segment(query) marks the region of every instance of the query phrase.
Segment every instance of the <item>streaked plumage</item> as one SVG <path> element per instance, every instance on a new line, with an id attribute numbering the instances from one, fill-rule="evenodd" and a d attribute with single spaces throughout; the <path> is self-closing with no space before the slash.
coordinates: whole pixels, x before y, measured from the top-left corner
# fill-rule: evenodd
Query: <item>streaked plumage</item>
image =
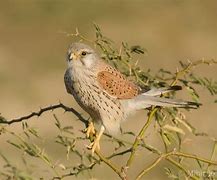
<path id="1" fill-rule="evenodd" d="M 89 113 L 93 120 L 101 123 L 102 127 L 100 132 L 103 132 L 105 128 L 110 134 L 114 134 L 119 131 L 121 122 L 125 120 L 129 114 L 141 109 L 147 108 L 153 105 L 155 106 L 178 107 L 185 107 L 194 108 L 198 107 L 198 103 L 186 102 L 186 101 L 163 98 L 159 97 L 161 95 L 170 91 L 179 90 L 181 86 L 176 86 L 168 88 L 152 89 L 145 92 L 138 86 L 129 80 L 117 70 L 106 63 L 99 57 L 93 49 L 86 45 L 81 43 L 72 43 L 69 48 L 67 55 L 68 68 L 66 70 L 64 79 L 67 92 L 73 95 L 75 99 L 84 110 Z"/>

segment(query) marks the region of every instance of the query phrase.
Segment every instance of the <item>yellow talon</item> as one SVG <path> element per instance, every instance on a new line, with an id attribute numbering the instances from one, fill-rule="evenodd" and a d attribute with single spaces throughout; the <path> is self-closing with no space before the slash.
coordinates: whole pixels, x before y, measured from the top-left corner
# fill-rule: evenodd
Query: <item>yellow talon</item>
<path id="1" fill-rule="evenodd" d="M 88 126 L 85 130 L 87 138 L 88 138 L 92 135 L 95 135 L 96 133 L 93 123 L 94 122 L 90 122 Z"/>
<path id="2" fill-rule="evenodd" d="M 99 140 L 100 142 L 101 136 L 102 136 L 105 129 L 104 126 L 101 126 L 101 127 L 100 131 L 98 135 L 96 135 L 96 137 L 92 143 L 87 147 L 93 150 L 90 151 L 92 152 L 92 156 L 93 156 L 95 151 L 99 151 L 100 149 L 100 145 Z"/>
<path id="3" fill-rule="evenodd" d="M 92 147 L 91 150 L 92 148 L 91 153 L 92 151 L 92 156 L 93 156 L 95 151 L 99 151 L 100 149 L 100 145 L 99 140 L 100 142 L 100 137 L 97 135 L 94 141 L 94 142 L 91 143 Z"/>

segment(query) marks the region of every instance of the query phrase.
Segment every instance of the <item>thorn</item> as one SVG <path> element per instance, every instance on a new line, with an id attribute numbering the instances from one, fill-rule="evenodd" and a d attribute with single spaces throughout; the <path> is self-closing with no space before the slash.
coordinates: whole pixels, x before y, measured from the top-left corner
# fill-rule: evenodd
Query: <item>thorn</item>
<path id="1" fill-rule="evenodd" d="M 178 66 L 176 69 L 176 73 L 180 72 L 179 71 Z"/>
<path id="2" fill-rule="evenodd" d="M 138 59 L 137 59 L 134 65 L 135 66 L 137 66 L 139 61 Z"/>
<path id="3" fill-rule="evenodd" d="M 79 35 L 79 31 L 77 26 L 75 29 L 76 33 L 75 34 L 77 37 Z"/>

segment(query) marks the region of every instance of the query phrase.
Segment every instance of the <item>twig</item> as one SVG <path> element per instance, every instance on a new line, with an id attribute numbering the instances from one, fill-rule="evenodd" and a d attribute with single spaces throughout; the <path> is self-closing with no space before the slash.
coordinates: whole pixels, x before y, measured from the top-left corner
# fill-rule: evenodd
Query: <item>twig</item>
<path id="1" fill-rule="evenodd" d="M 160 156 L 149 166 L 145 169 L 141 171 L 137 177 L 136 176 L 136 180 L 138 180 L 142 178 L 142 176 L 143 176 L 149 171 L 157 165 L 165 156 L 166 155 L 162 155 Z"/>
<path id="2" fill-rule="evenodd" d="M 95 41 L 93 40 L 91 40 L 82 35 L 79 31 L 77 27 L 75 30 L 75 33 L 64 33 L 68 36 L 81 38 L 79 39 L 84 40 L 91 43 L 95 43 Z"/>
<path id="3" fill-rule="evenodd" d="M 107 158 L 103 156 L 100 152 L 97 151 L 95 152 L 100 159 L 102 161 L 106 164 L 112 169 L 114 170 L 114 173 L 115 171 L 122 180 L 126 180 L 126 176 L 121 170 L 120 171 L 118 167 L 115 166 L 117 165 L 112 164 Z"/>
<path id="4" fill-rule="evenodd" d="M 138 135 L 135 140 L 131 150 L 131 154 L 126 164 L 126 166 L 128 169 L 131 164 L 134 158 L 136 150 L 139 144 L 140 140 L 142 140 L 144 136 L 144 134 L 146 130 L 149 126 L 155 113 L 158 109 L 159 108 L 154 108 L 150 113 L 149 117 L 148 115 L 148 119 L 147 121 L 144 125 L 142 129 L 140 131 Z"/>
<path id="5" fill-rule="evenodd" d="M 97 162 L 96 161 L 92 163 L 88 166 L 82 167 L 81 168 L 79 164 L 78 167 L 79 168 L 75 168 L 79 171 L 75 172 L 70 172 L 66 174 L 64 174 L 60 177 L 53 177 L 52 180 L 62 180 L 64 178 L 71 176 L 77 176 L 82 172 L 84 171 L 93 169 L 93 167 L 99 162 Z"/>
<path id="6" fill-rule="evenodd" d="M 158 164 L 162 161 L 161 160 L 165 158 L 167 160 L 174 165 L 180 169 L 189 177 L 194 180 L 196 180 L 198 179 L 190 174 L 183 166 L 181 166 L 183 165 L 178 162 L 169 157 L 169 156 L 176 155 L 174 154 L 178 155 L 178 153 L 173 151 L 172 152 L 164 153 L 166 154 L 161 154 L 151 165 L 144 169 L 137 175 L 136 180 L 139 180 L 140 179 L 148 172 Z"/>
<path id="7" fill-rule="evenodd" d="M 122 151 L 118 153 L 115 153 L 111 155 L 108 157 L 106 158 L 109 159 L 110 159 L 114 157 L 123 155 L 128 153 L 131 152 L 131 149 L 127 149 L 127 150 Z"/>
<path id="8" fill-rule="evenodd" d="M 178 162 L 169 157 L 167 157 L 166 160 L 167 160 L 181 170 L 188 176 L 186 177 L 189 177 L 194 180 L 198 180 L 198 178 L 195 178 L 197 177 L 191 175 L 188 171 L 189 170 L 187 170 Z"/>
<path id="9" fill-rule="evenodd" d="M 199 157 L 195 155 L 185 153 L 181 152 L 173 152 L 171 155 L 179 156 L 193 159 L 206 163 L 208 163 L 210 165 L 216 165 L 217 167 L 217 161 L 214 161 L 210 160 L 200 157 Z"/>
<path id="10" fill-rule="evenodd" d="M 64 104 L 60 103 L 59 104 L 51 105 L 47 107 L 41 108 L 39 111 L 30 113 L 31 114 L 27 115 L 17 118 L 12 119 L 8 121 L 0 121 L 0 124 L 7 124 L 9 125 L 14 123 L 21 122 L 25 120 L 27 120 L 35 116 L 39 117 L 40 116 L 44 113 L 48 111 L 52 111 L 56 109 L 60 108 L 66 111 L 67 112 L 71 112 L 78 117 L 78 119 L 84 123 L 86 126 L 88 123 L 88 121 L 82 117 L 80 113 L 73 108 L 65 106 Z"/>
<path id="11" fill-rule="evenodd" d="M 194 62 L 189 62 L 189 64 L 181 70 L 176 72 L 176 76 L 174 78 L 173 83 L 172 81 L 171 86 L 175 85 L 177 82 L 180 76 L 182 76 L 189 72 L 190 70 L 191 69 L 196 66 L 202 64 L 206 64 L 208 65 L 213 64 L 217 64 L 217 61 L 213 59 L 209 60 L 207 60 L 201 59 L 203 60 L 199 60 Z"/>
<path id="12" fill-rule="evenodd" d="M 141 178 L 148 172 L 158 164 L 161 160 L 165 158 L 167 160 L 181 170 L 189 177 L 194 180 L 198 180 L 197 179 L 196 177 L 191 175 L 183 166 L 183 165 L 171 158 L 170 156 L 176 156 L 194 159 L 208 164 L 211 165 L 217 165 L 217 161 L 212 161 L 201 157 L 197 157 L 196 155 L 189 154 L 181 152 L 177 152 L 175 151 L 169 152 L 165 154 L 162 153 L 160 154 L 159 153 L 155 151 L 155 152 L 156 153 L 160 155 L 153 163 L 151 165 L 144 169 L 137 175 L 136 180 L 139 180 Z M 154 152 L 154 151 L 150 150 L 150 151 Z"/>

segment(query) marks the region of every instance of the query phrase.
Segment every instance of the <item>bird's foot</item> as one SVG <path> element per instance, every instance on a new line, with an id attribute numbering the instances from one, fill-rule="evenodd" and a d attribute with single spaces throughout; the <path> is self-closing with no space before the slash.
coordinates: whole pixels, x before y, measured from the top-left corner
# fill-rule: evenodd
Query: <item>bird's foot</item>
<path id="1" fill-rule="evenodd" d="M 92 143 L 88 146 L 86 147 L 89 149 L 91 149 L 92 157 L 94 155 L 95 151 L 99 151 L 100 149 L 100 145 L 99 140 L 100 142 L 100 138 L 97 134 L 96 137 Z"/>
<path id="2" fill-rule="evenodd" d="M 87 138 L 88 138 L 95 135 L 96 133 L 93 123 L 94 122 L 90 122 L 88 125 L 88 126 L 84 131 L 86 134 Z"/>
<path id="3" fill-rule="evenodd" d="M 98 135 L 96 135 L 96 137 L 92 143 L 87 147 L 90 149 L 91 149 L 92 155 L 93 156 L 95 151 L 99 151 L 100 150 L 100 146 L 99 142 L 101 138 L 101 135 L 102 137 L 104 130 L 105 132 L 105 127 L 102 125 L 101 127 Z"/>

